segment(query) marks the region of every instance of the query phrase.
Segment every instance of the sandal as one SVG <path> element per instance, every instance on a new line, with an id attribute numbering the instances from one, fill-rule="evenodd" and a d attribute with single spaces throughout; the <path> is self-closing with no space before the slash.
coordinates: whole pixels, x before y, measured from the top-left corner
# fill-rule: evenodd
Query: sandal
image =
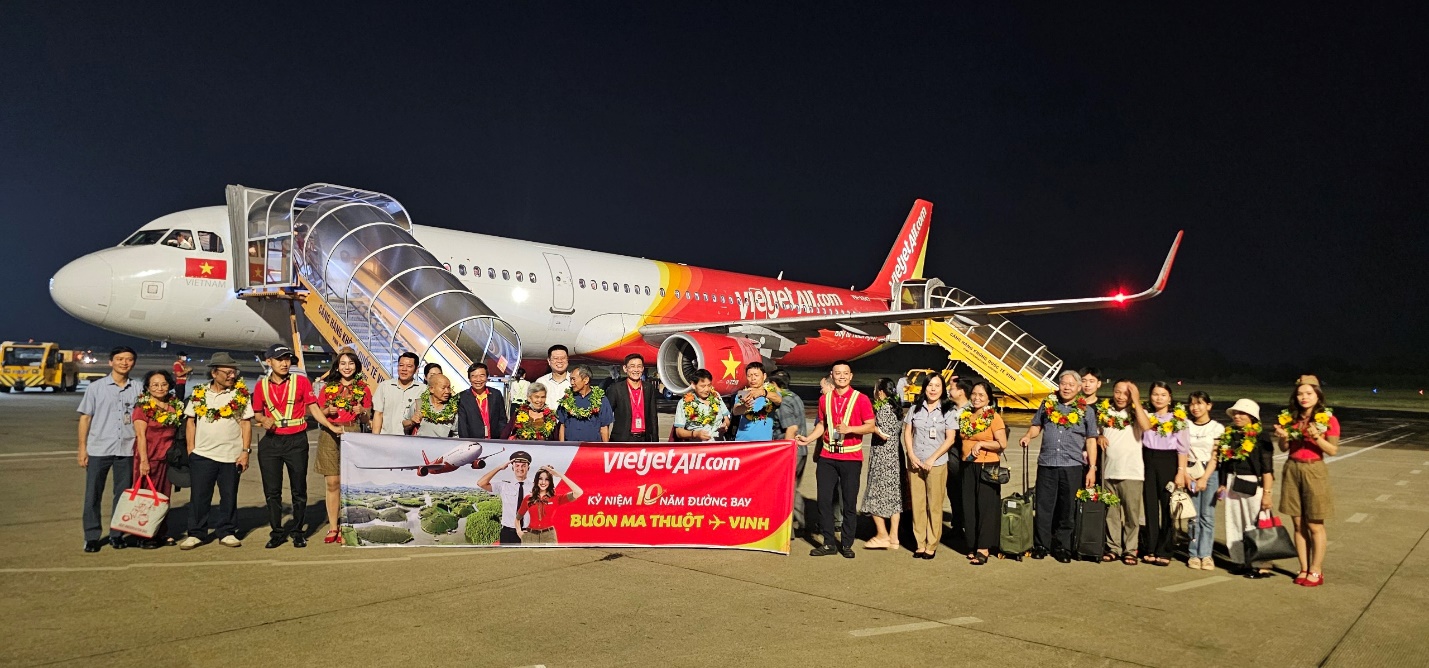
<path id="1" fill-rule="evenodd" d="M 1159 567 L 1166 567 L 1170 565 L 1171 561 L 1167 558 L 1155 557 L 1151 563 Z"/>
<path id="2" fill-rule="evenodd" d="M 327 532 L 324 539 L 324 543 L 331 544 L 340 542 L 340 531 L 336 529 L 332 529 Z"/>
<path id="3" fill-rule="evenodd" d="M 978 566 L 985 565 L 989 559 L 989 555 L 984 555 L 979 553 L 975 553 L 975 558 L 970 561 L 970 565 Z"/>
<path id="4" fill-rule="evenodd" d="M 1137 565 L 1138 561 L 1135 555 L 1131 553 L 1127 553 L 1122 556 L 1121 561 L 1126 565 L 1130 565 L 1132 566 Z"/>
<path id="5" fill-rule="evenodd" d="M 1297 585 L 1303 585 L 1308 573 L 1307 571 L 1300 571 L 1294 579 L 1293 583 Z"/>
<path id="6" fill-rule="evenodd" d="M 1115 555 L 1110 552 L 1106 552 L 1103 556 L 1101 560 L 1103 562 L 1111 562 L 1116 560 Z"/>
<path id="7" fill-rule="evenodd" d="M 1309 572 L 1301 583 L 1302 586 L 1309 587 L 1317 587 L 1325 583 L 1323 575 L 1319 573 Z"/>
<path id="8" fill-rule="evenodd" d="M 865 541 L 864 549 L 870 549 L 887 550 L 891 547 L 887 540 L 880 541 L 876 538 Z"/>

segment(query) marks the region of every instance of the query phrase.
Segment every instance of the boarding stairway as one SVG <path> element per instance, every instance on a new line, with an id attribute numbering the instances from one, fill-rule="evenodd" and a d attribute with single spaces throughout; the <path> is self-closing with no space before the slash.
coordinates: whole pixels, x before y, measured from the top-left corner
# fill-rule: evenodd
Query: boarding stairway
<path id="1" fill-rule="evenodd" d="M 521 353 L 519 334 L 466 287 L 412 236 L 410 215 L 393 197 L 379 193 L 329 184 L 317 184 L 278 192 L 229 185 L 227 192 L 236 291 L 244 299 L 286 299 L 292 303 L 290 322 L 296 350 L 300 350 L 296 311 L 300 304 L 308 323 L 333 352 L 349 347 L 360 357 L 365 375 L 377 383 L 390 377 L 402 352 L 413 351 L 426 362 L 440 363 L 457 391 L 467 387 L 465 369 L 474 361 L 486 362 L 496 377 L 514 373 Z"/>
<path id="2" fill-rule="evenodd" d="M 965 363 L 995 386 L 1002 394 L 1003 407 L 1036 409 L 1044 397 L 1056 390 L 1056 377 L 1062 366 L 1062 361 L 1050 353 L 1045 346 L 1003 316 L 994 315 L 959 315 L 945 319 L 931 319 L 912 324 L 903 324 L 895 328 L 894 336 L 900 344 L 938 345 L 947 350 L 951 363 Z M 894 300 L 894 309 L 943 308 L 983 304 L 978 299 L 959 289 L 946 286 L 936 278 L 905 281 L 901 286 L 899 299 Z"/>

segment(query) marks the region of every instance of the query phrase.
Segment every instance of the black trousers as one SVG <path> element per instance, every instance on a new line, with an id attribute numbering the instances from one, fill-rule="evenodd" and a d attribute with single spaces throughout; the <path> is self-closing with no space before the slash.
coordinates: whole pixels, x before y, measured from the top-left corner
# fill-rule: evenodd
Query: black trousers
<path id="1" fill-rule="evenodd" d="M 516 529 L 512 527 L 508 527 L 503 525 L 500 530 L 499 537 L 499 544 L 507 545 L 510 544 L 521 544 L 522 541 L 518 534 Z"/>
<path id="2" fill-rule="evenodd" d="M 257 457 L 270 523 L 270 538 L 281 538 L 290 534 L 294 536 L 303 535 L 305 528 L 305 517 L 307 501 L 307 483 L 309 450 L 306 432 L 282 435 L 269 431 L 259 440 Z M 291 492 L 294 522 L 290 529 L 285 529 L 283 523 L 282 491 L 283 473 L 286 468 Z"/>
<path id="3" fill-rule="evenodd" d="M 1167 483 L 1173 483 L 1178 469 L 1178 455 L 1176 451 L 1166 451 L 1143 448 L 1142 453 L 1145 472 L 1143 491 L 1145 541 L 1141 543 L 1140 551 L 1143 556 L 1152 555 L 1170 559 L 1173 555 L 1173 544 L 1175 533 L 1175 525 L 1170 512 L 1170 492 L 1166 489 Z"/>
<path id="4" fill-rule="evenodd" d="M 840 544 L 843 549 L 849 549 L 853 546 L 857 525 L 857 499 L 863 462 L 859 460 L 837 460 L 820 457 L 816 470 L 816 477 L 821 528 L 826 545 Z M 836 496 L 842 500 L 842 542 L 836 540 L 834 524 L 834 505 Z"/>
<path id="5" fill-rule="evenodd" d="M 1034 531 L 1034 545 L 1036 549 L 1048 551 L 1071 550 L 1075 521 L 1075 493 L 1084 483 L 1084 467 L 1078 465 L 1062 467 L 1039 466 L 1037 470 Z"/>
<path id="6" fill-rule="evenodd" d="M 962 480 L 960 485 L 963 495 L 961 502 L 964 529 L 968 547 L 973 550 L 984 549 L 995 552 L 999 542 L 1001 501 L 999 484 L 980 481 L 978 471 L 982 468 L 981 464 L 963 462 L 961 466 Z"/>
<path id="7" fill-rule="evenodd" d="M 191 480 L 189 512 L 189 536 L 204 538 L 207 533 L 214 489 L 216 485 L 219 493 L 219 513 L 214 529 L 215 537 L 220 539 L 236 533 L 235 515 L 236 511 L 236 499 L 240 474 L 236 463 L 220 462 L 192 453 L 189 458 Z"/>

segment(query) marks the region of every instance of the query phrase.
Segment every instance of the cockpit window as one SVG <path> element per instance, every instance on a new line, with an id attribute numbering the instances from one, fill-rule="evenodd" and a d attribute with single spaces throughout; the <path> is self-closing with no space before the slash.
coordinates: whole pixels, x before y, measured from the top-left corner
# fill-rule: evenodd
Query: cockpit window
<path id="1" fill-rule="evenodd" d="M 224 250 L 221 238 L 218 234 L 212 232 L 200 231 L 197 234 L 200 248 L 204 251 L 209 252 L 222 253 Z"/>
<path id="2" fill-rule="evenodd" d="M 158 242 L 168 230 L 140 230 L 122 243 L 121 246 L 133 246 L 152 245 Z"/>
<path id="3" fill-rule="evenodd" d="M 184 250 L 193 250 L 196 248 L 192 232 L 187 230 L 174 230 L 161 242 L 165 245 L 172 246 Z"/>

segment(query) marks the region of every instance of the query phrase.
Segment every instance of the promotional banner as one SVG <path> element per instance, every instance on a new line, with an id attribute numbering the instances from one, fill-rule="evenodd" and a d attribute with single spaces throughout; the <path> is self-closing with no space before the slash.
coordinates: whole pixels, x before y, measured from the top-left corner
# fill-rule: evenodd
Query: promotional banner
<path id="1" fill-rule="evenodd" d="M 576 443 L 451 439 L 350 433 L 343 436 L 341 446 L 342 507 L 340 513 L 344 544 L 359 546 L 696 547 L 753 549 L 787 554 L 790 546 L 795 452 L 793 442 L 621 443 Z"/>

